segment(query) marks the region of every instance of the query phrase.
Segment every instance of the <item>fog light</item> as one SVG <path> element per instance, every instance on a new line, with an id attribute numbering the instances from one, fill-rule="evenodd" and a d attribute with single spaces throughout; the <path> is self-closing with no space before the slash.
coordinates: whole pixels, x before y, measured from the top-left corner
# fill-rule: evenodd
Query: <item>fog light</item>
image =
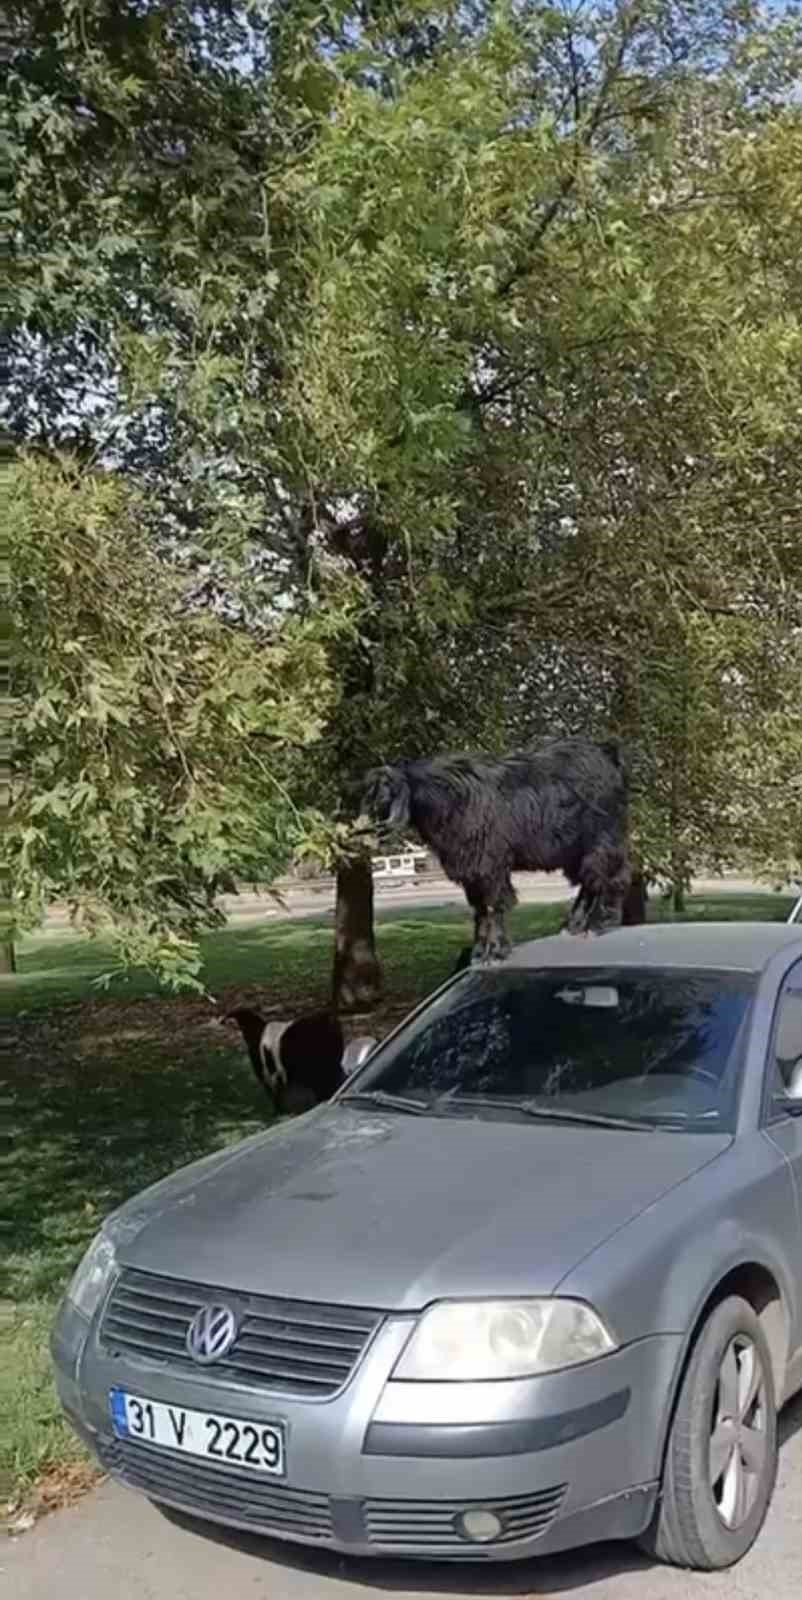
<path id="1" fill-rule="evenodd" d="M 490 1542 L 498 1538 L 503 1531 L 503 1524 L 499 1516 L 490 1509 L 477 1508 L 465 1511 L 457 1519 L 458 1531 L 469 1540 L 481 1543 Z"/>

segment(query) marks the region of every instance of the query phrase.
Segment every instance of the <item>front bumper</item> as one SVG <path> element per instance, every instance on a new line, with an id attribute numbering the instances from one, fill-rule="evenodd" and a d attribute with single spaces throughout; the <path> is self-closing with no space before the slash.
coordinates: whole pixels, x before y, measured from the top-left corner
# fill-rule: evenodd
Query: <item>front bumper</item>
<path id="1" fill-rule="evenodd" d="M 666 1417 L 682 1343 L 678 1335 L 649 1338 L 583 1368 L 519 1382 L 478 1384 L 392 1383 L 389 1376 L 409 1332 L 409 1318 L 387 1318 L 346 1386 L 331 1399 L 298 1400 L 171 1369 L 154 1361 L 110 1356 L 74 1308 L 65 1301 L 54 1329 L 52 1345 L 59 1396 L 74 1426 L 113 1475 L 157 1501 L 229 1526 L 354 1554 L 488 1561 L 551 1553 L 601 1539 L 636 1537 L 649 1524 L 655 1506 Z M 288 1467 L 286 1480 L 264 1480 L 244 1469 L 223 1467 L 112 1436 L 108 1396 L 117 1385 L 157 1400 L 285 1425 Z M 458 1514 L 467 1507 L 492 1508 L 502 1518 L 503 1534 L 490 1544 L 473 1544 L 458 1530 Z"/>

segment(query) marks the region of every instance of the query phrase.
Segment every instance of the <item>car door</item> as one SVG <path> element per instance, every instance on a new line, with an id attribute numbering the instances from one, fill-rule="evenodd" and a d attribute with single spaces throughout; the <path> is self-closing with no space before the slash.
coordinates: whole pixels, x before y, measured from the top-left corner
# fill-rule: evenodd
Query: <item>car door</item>
<path id="1" fill-rule="evenodd" d="M 781 984 L 772 1024 L 767 1065 L 765 1121 L 775 1139 L 782 1131 L 782 1145 L 802 1181 L 802 959 L 791 967 Z"/>
<path id="2" fill-rule="evenodd" d="M 788 971 L 780 989 L 774 1015 L 767 1056 L 763 1128 L 788 1161 L 791 1168 L 796 1197 L 797 1216 L 796 1246 L 797 1304 L 802 1303 L 802 959 Z M 790 1355 L 799 1365 L 802 1382 L 802 1326 L 792 1330 Z"/>

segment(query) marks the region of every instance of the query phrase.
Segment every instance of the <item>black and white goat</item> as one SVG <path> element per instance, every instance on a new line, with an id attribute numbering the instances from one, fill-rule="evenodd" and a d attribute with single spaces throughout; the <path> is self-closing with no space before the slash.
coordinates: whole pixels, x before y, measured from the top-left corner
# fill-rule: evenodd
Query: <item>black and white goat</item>
<path id="1" fill-rule="evenodd" d="M 424 760 L 401 760 L 368 773 L 361 809 L 384 831 L 400 831 L 412 827 L 436 855 L 448 877 L 461 885 L 475 916 L 474 961 L 500 960 L 509 950 L 504 918 L 516 899 L 510 876 L 516 870 L 561 871 L 579 889 L 566 924 L 571 933 L 602 932 L 619 924 L 631 877 L 627 849 L 628 782 L 617 743 L 574 737 L 552 741 L 535 750 L 500 758 L 486 755 L 446 755 Z"/>
<path id="2" fill-rule="evenodd" d="M 337 1018 L 327 1012 L 314 1013 L 289 1021 L 268 1021 L 257 1011 L 249 1007 L 237 1007 L 226 1015 L 223 1021 L 237 1025 L 243 1037 L 256 1078 L 270 1095 L 277 1112 L 304 1110 L 329 1099 L 345 1080 L 342 1064 L 345 1044 L 342 1028 Z"/>

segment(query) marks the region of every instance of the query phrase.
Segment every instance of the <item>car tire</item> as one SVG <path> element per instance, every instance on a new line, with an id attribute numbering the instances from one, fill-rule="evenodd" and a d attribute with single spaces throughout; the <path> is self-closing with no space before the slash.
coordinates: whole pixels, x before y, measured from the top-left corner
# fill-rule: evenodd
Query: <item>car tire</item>
<path id="1" fill-rule="evenodd" d="M 697 1335 L 680 1388 L 667 1443 L 660 1498 L 653 1522 L 639 1543 L 647 1553 L 666 1563 L 699 1571 L 723 1570 L 739 1561 L 752 1546 L 763 1525 L 773 1493 L 778 1465 L 777 1416 L 770 1351 L 758 1318 L 748 1302 L 733 1296 L 720 1303 L 710 1314 Z"/>

